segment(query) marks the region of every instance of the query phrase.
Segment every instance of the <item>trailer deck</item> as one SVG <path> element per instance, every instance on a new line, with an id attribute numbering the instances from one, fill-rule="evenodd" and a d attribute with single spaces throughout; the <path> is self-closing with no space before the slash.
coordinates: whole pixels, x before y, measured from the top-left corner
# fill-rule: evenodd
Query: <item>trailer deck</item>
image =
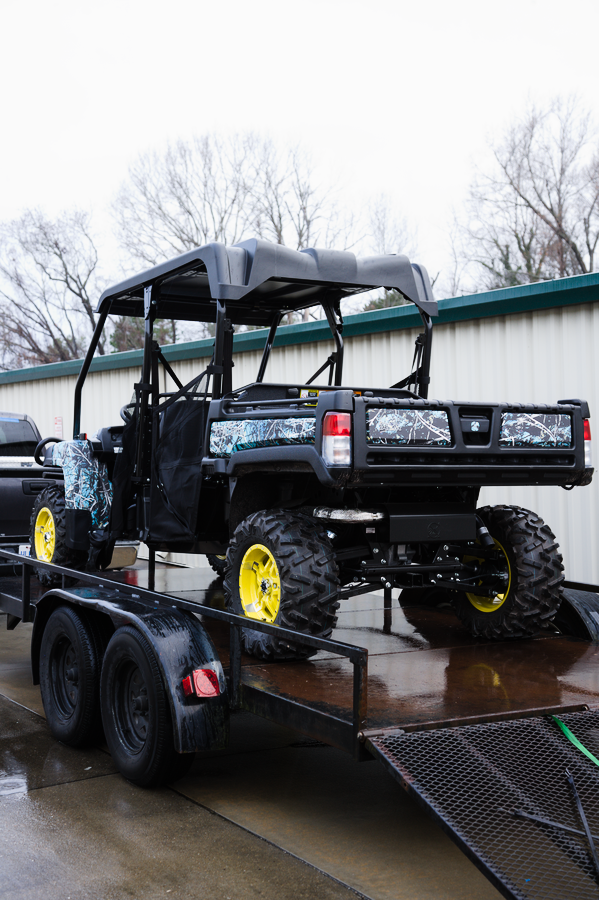
<path id="1" fill-rule="evenodd" d="M 405 606 L 384 592 L 342 599 L 334 643 L 321 641 L 317 654 L 309 661 L 264 663 L 240 653 L 235 663 L 235 628 L 230 628 L 220 580 L 206 569 L 187 569 L 157 564 L 153 578 L 146 567 L 102 574 L 92 592 L 105 604 L 117 597 L 126 605 L 153 601 L 196 611 L 215 644 L 230 681 L 234 704 L 353 753 L 360 758 L 377 758 L 402 787 L 418 800 L 505 897 L 599 897 L 599 874 L 565 774 L 572 772 L 592 834 L 599 835 L 599 769 L 568 741 L 549 714 L 557 714 L 595 755 L 599 756 L 599 645 L 548 631 L 536 639 L 490 643 L 472 638 L 450 609 Z M 22 573 L 0 578 L 0 607 L 17 616 L 24 582 Z M 45 590 L 31 577 L 29 599 L 32 609 Z M 64 587 L 64 595 L 77 597 L 77 588 Z M 237 685 L 232 670 L 238 665 Z"/>

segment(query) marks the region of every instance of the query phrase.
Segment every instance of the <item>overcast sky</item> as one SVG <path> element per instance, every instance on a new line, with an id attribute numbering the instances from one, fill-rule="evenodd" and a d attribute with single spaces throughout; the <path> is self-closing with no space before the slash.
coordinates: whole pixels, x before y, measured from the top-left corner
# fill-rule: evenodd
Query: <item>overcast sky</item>
<path id="1" fill-rule="evenodd" d="M 459 213 L 475 164 L 484 155 L 487 137 L 500 132 L 531 100 L 543 103 L 555 95 L 575 92 L 591 109 L 598 97 L 597 53 L 599 5 L 595 0 L 501 0 L 495 3 L 467 0 L 406 2 L 383 0 L 251 0 L 104 1 L 100 3 L 65 0 L 4 0 L 0 5 L 0 65 L 2 122 L 0 219 L 12 218 L 28 207 L 38 206 L 51 214 L 75 205 L 91 209 L 101 222 L 107 222 L 104 210 L 127 173 L 127 167 L 140 152 L 195 133 L 254 130 L 286 143 L 300 141 L 311 151 L 322 178 L 338 182 L 344 203 L 357 208 L 370 195 L 385 191 L 418 231 L 419 259 L 434 274 L 448 262 L 447 235 L 454 207 Z"/>

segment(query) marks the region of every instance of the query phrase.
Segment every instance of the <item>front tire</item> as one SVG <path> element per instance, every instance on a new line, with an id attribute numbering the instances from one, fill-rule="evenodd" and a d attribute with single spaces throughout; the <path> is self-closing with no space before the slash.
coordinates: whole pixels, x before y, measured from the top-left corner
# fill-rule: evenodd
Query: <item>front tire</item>
<path id="1" fill-rule="evenodd" d="M 215 573 L 219 576 L 223 577 L 225 572 L 226 566 L 226 555 L 207 554 L 207 559 L 209 564 Z"/>
<path id="2" fill-rule="evenodd" d="M 87 560 L 87 554 L 72 549 L 66 546 L 65 499 L 64 486 L 60 484 L 52 484 L 37 495 L 33 508 L 30 523 L 31 556 L 41 561 L 69 568 L 84 568 Z M 35 575 L 44 586 L 55 586 L 61 584 L 62 576 L 43 569 L 35 569 Z"/>
<path id="3" fill-rule="evenodd" d="M 224 586 L 227 608 L 233 613 L 307 634 L 326 638 L 330 636 L 335 625 L 338 602 L 339 575 L 331 544 L 323 528 L 308 517 L 284 510 L 258 511 L 239 524 L 229 545 Z M 264 660 L 305 659 L 317 653 L 314 648 L 249 629 L 242 629 L 243 648 L 251 655 Z"/>
<path id="4" fill-rule="evenodd" d="M 106 741 L 115 764 L 124 777 L 135 784 L 146 787 L 155 787 L 167 781 L 173 781 L 185 774 L 193 762 L 194 754 L 178 754 L 174 748 L 172 721 L 167 694 L 154 651 L 145 637 L 131 626 L 124 626 L 115 632 L 106 650 L 101 682 L 101 709 Z"/>
<path id="5" fill-rule="evenodd" d="M 554 535 L 541 518 L 531 511 L 513 506 L 482 507 L 478 513 L 495 542 L 497 562 L 493 565 L 505 568 L 506 584 L 505 591 L 493 599 L 470 594 L 456 594 L 455 607 L 457 615 L 474 636 L 494 640 L 534 636 L 554 617 L 561 603 L 561 586 L 564 580 L 562 558 Z M 472 549 L 471 557 L 476 558 L 476 549 Z"/>
<path id="6" fill-rule="evenodd" d="M 56 739 L 74 747 L 80 747 L 92 743 L 101 736 L 101 725 L 99 695 L 100 670 L 102 658 L 101 639 L 98 631 L 83 613 L 66 606 L 57 608 L 50 616 L 43 633 L 40 652 L 40 684 L 42 701 L 50 731 Z"/>

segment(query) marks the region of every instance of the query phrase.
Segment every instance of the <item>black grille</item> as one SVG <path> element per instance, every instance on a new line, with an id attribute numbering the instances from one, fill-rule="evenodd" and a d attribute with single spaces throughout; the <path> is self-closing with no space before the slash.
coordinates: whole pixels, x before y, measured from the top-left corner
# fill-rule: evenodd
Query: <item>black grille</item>
<path id="1" fill-rule="evenodd" d="M 599 768 L 572 745 L 550 718 L 532 718 L 491 724 L 467 726 L 372 738 L 370 743 L 394 776 L 430 810 L 449 834 L 507 897 L 547 900 L 599 898 L 599 881 L 586 837 L 529 819 L 513 816 L 515 810 L 579 831 L 584 831 L 565 772 L 570 770 L 599 851 Z M 581 712 L 560 717 L 594 755 L 599 758 L 599 712 Z"/>

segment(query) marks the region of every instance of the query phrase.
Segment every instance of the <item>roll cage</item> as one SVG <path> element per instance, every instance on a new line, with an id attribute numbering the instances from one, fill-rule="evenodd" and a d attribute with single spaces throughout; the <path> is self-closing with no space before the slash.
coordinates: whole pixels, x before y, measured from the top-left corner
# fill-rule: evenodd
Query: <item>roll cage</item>
<path id="1" fill-rule="evenodd" d="M 340 303 L 346 297 L 380 287 L 396 291 L 417 306 L 425 329 L 417 339 L 411 374 L 393 387 L 411 387 L 418 396 L 426 398 L 428 393 L 432 337 L 432 317 L 438 314 L 426 268 L 409 262 L 406 256 L 392 255 L 358 258 L 351 252 L 311 249 L 296 251 L 279 245 L 253 239 L 230 247 L 215 242 L 193 250 L 109 288 L 101 296 L 97 310 L 99 318 L 75 387 L 74 438 L 81 432 L 81 399 L 82 389 L 109 314 L 143 317 L 145 322 L 141 381 L 136 385 L 137 407 L 140 422 L 145 424 L 151 397 L 154 405 L 160 400 L 156 374 L 159 361 L 164 366 L 182 393 L 187 389 L 197 390 L 199 377 L 187 386 L 182 385 L 153 339 L 154 321 L 160 319 L 215 323 L 214 355 L 205 372 L 205 394 L 216 400 L 232 391 L 233 341 L 235 326 L 267 327 L 268 331 L 256 381 L 263 381 L 278 327 L 286 314 L 322 305 L 336 348 L 306 384 L 311 384 L 328 368 L 328 384 L 341 386 L 343 371 L 343 320 Z"/>

